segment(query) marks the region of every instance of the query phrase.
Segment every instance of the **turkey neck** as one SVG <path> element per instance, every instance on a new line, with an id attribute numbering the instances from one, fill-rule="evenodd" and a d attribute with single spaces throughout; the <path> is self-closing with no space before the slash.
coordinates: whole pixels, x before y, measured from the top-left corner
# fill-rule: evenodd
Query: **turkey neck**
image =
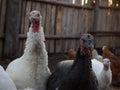
<path id="1" fill-rule="evenodd" d="M 89 53 L 83 54 L 82 54 L 80 50 L 82 49 L 79 48 L 76 54 L 72 68 L 73 69 L 77 71 L 78 71 L 78 73 L 85 75 L 89 75 L 89 73 L 92 69 L 91 60 L 91 55 Z"/>
<path id="2" fill-rule="evenodd" d="M 31 22 L 32 26 L 32 31 L 34 32 L 38 32 L 40 27 L 40 21 L 39 20 L 37 21 L 38 20 L 34 20 Z"/>
<path id="3" fill-rule="evenodd" d="M 37 22 L 38 25 L 35 25 L 36 27 L 34 27 L 33 23 L 31 24 L 31 27 L 29 28 L 29 32 L 27 33 L 27 40 L 26 40 L 25 51 L 24 51 L 27 55 L 31 54 L 31 55 L 35 55 L 35 54 L 37 55 L 40 54 L 40 52 L 42 52 L 43 49 L 44 49 L 45 46 L 44 43 L 42 39 L 43 39 L 44 35 L 43 36 L 39 26 L 40 24 L 38 24 L 39 22 Z M 39 27 L 39 28 L 36 28 L 36 27 Z M 36 23 L 34 22 L 36 24 Z"/>

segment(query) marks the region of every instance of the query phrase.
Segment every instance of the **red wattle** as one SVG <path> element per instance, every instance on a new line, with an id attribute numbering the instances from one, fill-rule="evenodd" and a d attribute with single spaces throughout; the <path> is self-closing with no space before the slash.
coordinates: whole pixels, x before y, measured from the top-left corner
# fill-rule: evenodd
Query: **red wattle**
<path id="1" fill-rule="evenodd" d="M 32 21 L 32 26 L 33 32 L 38 32 L 40 27 L 40 22 L 38 21 Z"/>
<path id="2" fill-rule="evenodd" d="M 104 65 L 104 70 L 107 71 L 108 70 L 108 66 L 106 65 Z"/>

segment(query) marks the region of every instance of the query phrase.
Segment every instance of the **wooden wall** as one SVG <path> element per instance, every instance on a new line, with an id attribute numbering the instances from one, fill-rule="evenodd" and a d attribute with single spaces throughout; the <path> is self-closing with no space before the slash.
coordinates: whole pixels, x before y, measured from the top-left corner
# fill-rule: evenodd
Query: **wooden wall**
<path id="1" fill-rule="evenodd" d="M 51 1 L 49 2 L 41 1 L 37 0 L 36 2 L 28 0 L 29 1 L 25 0 L 23 2 L 22 21 L 21 25 L 20 34 L 26 34 L 28 30 L 29 24 L 28 16 L 27 15 L 30 11 L 35 9 L 40 10 L 40 11 L 42 15 L 42 26 L 44 27 L 44 31 L 46 36 L 46 47 L 49 52 L 51 53 L 68 52 L 66 51 L 70 48 L 74 48 L 75 49 L 78 47 L 79 43 L 79 39 L 80 38 L 76 39 L 72 39 L 73 36 L 73 38 L 77 36 L 78 37 L 83 33 L 85 33 L 92 29 L 93 17 L 93 9 L 82 9 L 82 7 L 73 6 L 75 8 L 72 8 L 72 3 L 71 1 L 73 0 L 61 0 L 56 3 L 55 4 L 55 0 L 52 3 Z M 22 39 L 25 39 L 21 37 L 20 42 L 20 47 L 20 53 L 23 53 L 23 49 L 21 49 L 21 48 L 25 48 L 24 47 L 25 40 Z M 76 2 L 77 4 L 79 0 L 76 0 Z"/>
<path id="2" fill-rule="evenodd" d="M 82 1 L 80 0 L 75 0 L 73 5 L 73 0 L 22 0 L 21 8 L 20 13 L 20 21 L 18 20 L 20 22 L 17 31 L 18 29 L 19 35 L 18 34 L 19 42 L 18 49 L 19 56 L 21 56 L 23 52 L 25 47 L 26 35 L 29 29 L 30 23 L 28 17 L 29 12 L 36 9 L 40 11 L 42 15 L 42 26 L 43 26 L 46 38 L 46 48 L 49 53 L 65 53 L 70 48 L 72 48 L 76 50 L 79 46 L 79 39 L 81 35 L 81 34 L 85 33 L 90 32 L 95 36 L 95 47 L 100 49 L 103 45 L 107 45 L 111 48 L 119 48 L 120 46 L 120 42 L 119 44 L 120 38 L 120 8 L 119 6 L 115 7 L 116 6 L 112 7 L 108 6 L 108 2 L 105 2 L 108 0 L 104 0 L 99 3 L 99 6 L 94 6 L 96 5 L 92 0 L 88 0 L 88 3 L 84 5 Z M 5 11 L 2 11 L 1 13 L 0 11 L 0 26 L 4 27 L 4 20 L 1 19 L 5 19 L 5 14 L 4 16 Z M 4 9 L 5 10 L 6 6 L 1 4 L 7 0 L 0 0 L 0 10 Z M 2 44 L 5 44 L 1 38 L 0 40 L 0 50 L 4 45 Z M 2 33 L 6 32 L 6 29 L 0 28 L 0 36 L 2 31 Z M 1 49 L 0 51 L 0 56 L 2 52 L 3 53 Z M 7 38 L 5 37 L 3 36 L 3 38 Z M 96 9 L 94 8 L 99 7 Z"/>
<path id="3" fill-rule="evenodd" d="M 0 58 L 1 60 L 3 53 L 2 55 L 3 51 L 3 43 L 4 29 L 5 20 L 6 6 L 7 0 L 0 0 Z"/>

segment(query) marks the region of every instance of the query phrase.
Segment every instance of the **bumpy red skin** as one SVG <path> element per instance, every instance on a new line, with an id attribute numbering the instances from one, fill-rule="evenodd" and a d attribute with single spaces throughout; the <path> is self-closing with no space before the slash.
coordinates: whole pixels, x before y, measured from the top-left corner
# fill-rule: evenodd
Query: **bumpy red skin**
<path id="1" fill-rule="evenodd" d="M 38 21 L 32 20 L 32 28 L 33 32 L 39 32 L 40 25 L 40 21 Z"/>

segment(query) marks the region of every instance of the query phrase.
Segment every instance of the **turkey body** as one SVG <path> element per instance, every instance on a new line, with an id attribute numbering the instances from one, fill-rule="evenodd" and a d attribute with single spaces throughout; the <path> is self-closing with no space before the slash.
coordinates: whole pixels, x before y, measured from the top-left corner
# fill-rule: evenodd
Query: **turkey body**
<path id="1" fill-rule="evenodd" d="M 0 67 L 0 90 L 17 90 L 17 89 L 14 83 L 9 76 L 5 71 L 1 65 Z"/>
<path id="2" fill-rule="evenodd" d="M 69 64 L 65 69 L 64 67 L 63 69 L 64 65 L 61 70 L 61 68 L 58 68 L 58 71 L 57 68 L 55 72 L 53 72 L 53 73 L 50 77 L 48 81 L 47 88 L 47 90 L 57 90 L 55 89 L 62 90 L 98 90 L 98 84 L 95 74 L 92 70 L 91 61 L 90 55 L 89 54 L 81 55 L 80 50 L 80 48 L 79 48 L 76 55 L 75 59 L 71 67 Z M 60 72 L 59 74 L 57 73 Z M 66 69 L 68 70 L 65 70 Z"/>
<path id="3" fill-rule="evenodd" d="M 35 17 L 38 18 L 39 18 L 40 14 L 38 11 L 32 11 L 30 16 L 32 17 L 31 21 L 32 23 L 27 34 L 27 38 L 25 48 L 23 55 L 19 58 L 16 59 L 9 64 L 6 70 L 9 75 L 14 82 L 17 88 L 21 90 L 22 88 L 22 90 L 29 87 L 30 88 L 32 88 L 36 90 L 45 90 L 46 88 L 46 82 L 48 78 L 51 73 L 48 67 L 48 57 L 47 52 L 45 47 L 44 38 L 44 33 L 41 26 L 38 26 L 41 24 L 38 19 L 36 21 Z"/>

